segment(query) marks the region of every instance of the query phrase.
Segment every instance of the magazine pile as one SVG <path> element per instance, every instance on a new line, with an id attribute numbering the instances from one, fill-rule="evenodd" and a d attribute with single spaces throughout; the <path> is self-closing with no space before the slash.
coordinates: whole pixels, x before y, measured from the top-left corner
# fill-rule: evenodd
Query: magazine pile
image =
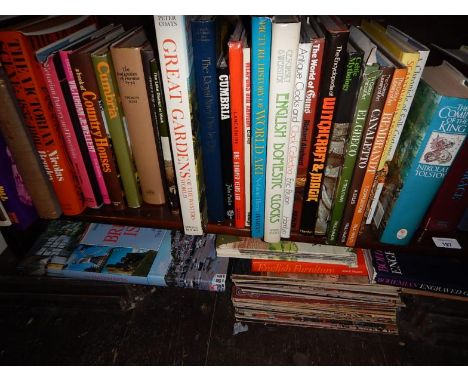
<path id="1" fill-rule="evenodd" d="M 250 238 L 227 237 L 219 235 L 217 242 L 218 257 L 230 255 L 237 258 L 233 263 L 231 279 L 233 283 L 232 296 L 236 320 L 243 322 L 250 322 L 366 332 L 398 334 L 397 319 L 397 310 L 404 305 L 400 298 L 400 287 L 376 284 L 369 276 L 369 269 L 373 269 L 364 250 L 341 247 L 291 242 L 278 243 L 273 245 Z"/>
<path id="2" fill-rule="evenodd" d="M 34 275 L 45 275 L 159 286 L 172 286 L 217 291 L 224 291 L 229 259 L 216 257 L 214 233 L 197 236 L 185 235 L 181 231 L 91 223 L 86 223 L 59 220 L 50 222 L 47 230 L 38 240 L 19 268 L 23 272 Z"/>

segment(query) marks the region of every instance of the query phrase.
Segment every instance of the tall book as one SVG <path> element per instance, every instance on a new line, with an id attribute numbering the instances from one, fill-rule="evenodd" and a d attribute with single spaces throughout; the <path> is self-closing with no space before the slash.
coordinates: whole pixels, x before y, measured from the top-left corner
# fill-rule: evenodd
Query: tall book
<path id="1" fill-rule="evenodd" d="M 123 191 L 117 166 L 110 136 L 106 123 L 103 106 L 91 56 L 92 52 L 113 40 L 123 32 L 122 26 L 117 26 L 106 34 L 76 49 L 68 56 L 83 107 L 102 173 L 112 206 L 116 209 L 125 209 L 125 203 Z"/>
<path id="2" fill-rule="evenodd" d="M 300 37 L 301 22 L 295 17 L 283 16 L 275 16 L 272 21 L 271 70 L 275 75 L 270 77 L 269 111 L 268 124 L 267 153 L 265 205 L 265 219 L 264 240 L 269 243 L 275 243 L 280 241 L 286 176 L 288 152 L 289 132 L 290 130 L 296 73 L 296 67 Z"/>
<path id="3" fill-rule="evenodd" d="M 51 184 L 46 174 L 27 127 L 26 126 L 13 94 L 13 90 L 10 85 L 5 72 L 0 64 L 0 109 L 0 131 L 8 146 L 12 157 L 31 197 L 34 205 L 40 217 L 44 219 L 51 219 L 58 218 L 61 214 L 61 210 Z"/>
<path id="4" fill-rule="evenodd" d="M 312 158 L 312 137 L 319 96 L 321 75 L 323 64 L 323 54 L 325 46 L 325 39 L 323 31 L 313 18 L 309 18 L 309 22 L 312 27 L 313 36 L 311 41 L 312 47 L 310 63 L 305 100 L 300 150 L 299 154 L 297 172 L 295 193 L 292 217 L 291 228 L 292 232 L 298 232 L 300 228 L 301 217 L 304 198 L 305 183 L 306 183 L 309 165 Z"/>
<path id="5" fill-rule="evenodd" d="M 202 174 L 202 168 L 199 144 L 199 133 L 196 119 L 192 113 L 196 112 L 192 51 L 190 27 L 190 21 L 188 17 L 180 16 L 155 16 L 154 18 L 166 103 L 173 150 L 181 210 L 185 233 L 192 235 L 203 235 L 203 225 L 206 215 L 205 195 Z"/>
<path id="6" fill-rule="evenodd" d="M 203 171 L 206 190 L 206 197 L 208 217 L 209 221 L 218 222 L 223 221 L 225 217 L 224 209 L 220 135 L 219 117 L 218 89 L 216 79 L 217 52 L 216 50 L 217 38 L 216 17 L 212 16 L 199 16 L 191 20 L 191 25 L 194 66 L 196 83 L 198 110 L 198 115 L 203 161 Z"/>
<path id="7" fill-rule="evenodd" d="M 36 57 L 41 66 L 42 71 L 52 103 L 54 111 L 59 123 L 62 136 L 81 191 L 83 195 L 86 206 L 92 208 L 97 208 L 101 206 L 102 200 L 95 177 L 93 172 L 88 171 L 84 158 L 81 152 L 76 132 L 61 84 L 63 69 L 60 64 L 56 66 L 57 51 L 61 49 L 65 49 L 70 45 L 79 41 L 96 30 L 95 25 L 91 25 L 68 36 L 42 48 L 36 52 Z"/>
<path id="8" fill-rule="evenodd" d="M 468 90 L 466 77 L 445 61 L 442 65 L 435 67 L 426 67 L 419 86 L 401 138 L 398 150 L 390 167 L 385 189 L 380 198 L 381 209 L 377 210 L 374 221 L 382 242 L 391 244 L 404 245 L 409 243 L 420 225 L 429 206 L 441 185 L 467 135 L 468 119 Z"/>
<path id="9" fill-rule="evenodd" d="M 373 95 L 370 103 L 366 121 L 362 134 L 362 138 L 356 160 L 355 166 L 353 170 L 352 180 L 349 188 L 347 201 L 341 223 L 339 238 L 341 244 L 345 244 L 347 239 L 349 230 L 358 199 L 359 194 L 370 157 L 371 152 L 375 141 L 384 105 L 390 86 L 394 70 L 394 66 L 389 66 L 381 65 L 377 59 L 381 72 L 381 74 L 377 80 L 374 89 Z"/>
<path id="10" fill-rule="evenodd" d="M 376 46 L 372 44 L 365 44 L 355 40 L 351 39 L 358 47 L 364 51 L 364 59 L 365 65 L 360 86 L 348 139 L 346 145 L 344 161 L 341 173 L 335 193 L 330 217 L 330 221 L 327 228 L 327 238 L 329 243 L 333 244 L 337 242 L 341 222 L 349 190 L 354 167 L 359 149 L 363 131 L 366 120 L 375 85 L 381 73 L 376 56 Z"/>
<path id="11" fill-rule="evenodd" d="M 26 229 L 39 218 L 35 209 L 31 198 L 13 159 L 6 143 L 0 134 L 0 199 L 12 223 L 18 228 L 22 230 Z"/>
<path id="12" fill-rule="evenodd" d="M 335 121 L 333 125 L 321 194 L 315 226 L 315 235 L 325 235 L 330 215 L 336 188 L 343 164 L 347 139 L 349 130 L 352 120 L 360 83 L 362 79 L 363 60 L 364 52 L 359 48 L 355 46 L 352 42 L 348 42 L 347 53 L 346 66 L 342 89 L 339 94 Z"/>
<path id="13" fill-rule="evenodd" d="M 251 236 L 255 238 L 263 237 L 264 231 L 265 195 L 265 179 L 268 119 L 271 45 L 271 39 L 272 29 L 270 17 L 253 16 L 252 19 L 251 68 L 251 179 Z"/>
<path id="14" fill-rule="evenodd" d="M 379 175 L 373 187 L 373 198 L 365 223 L 370 224 L 375 213 L 380 195 L 383 189 L 385 180 L 385 169 L 389 164 L 393 157 L 393 153 L 398 145 L 399 140 L 411 104 L 429 53 L 428 49 L 417 42 L 418 48 L 414 47 L 408 42 L 404 43 L 402 40 L 388 34 L 384 28 L 377 23 L 364 21 L 362 25 L 362 30 L 370 36 L 374 42 L 382 48 L 386 50 L 391 57 L 407 67 L 407 73 L 396 109 L 386 144 L 383 151 L 379 165 Z"/>
<path id="15" fill-rule="evenodd" d="M 312 35 L 312 27 L 304 21 L 301 24 L 301 36 L 297 56 L 297 61 L 295 71 L 295 79 L 289 137 L 285 181 L 283 209 L 281 227 L 281 238 L 289 238 L 291 229 L 294 200 L 298 162 L 301 143 L 305 99 L 312 45 L 311 41 Z"/>
<path id="16" fill-rule="evenodd" d="M 17 27 L 13 26 L 0 32 L 0 39 L 1 49 L 0 58 L 8 75 L 21 110 L 24 115 L 24 120 L 31 133 L 36 148 L 42 161 L 45 170 L 53 186 L 62 210 L 65 215 L 77 215 L 85 209 L 84 201 L 75 176 L 59 131 L 59 125 L 55 115 L 51 109 L 51 102 L 47 93 L 42 90 L 47 88 L 35 55 L 35 51 L 76 31 L 92 23 L 92 19 L 88 17 L 58 16 L 44 18 L 32 23 Z"/>
<path id="17" fill-rule="evenodd" d="M 315 225 L 323 180 L 331 131 L 335 120 L 337 96 L 341 88 L 346 63 L 345 58 L 347 44 L 349 35 L 349 31 L 339 18 L 324 16 L 318 19 L 325 33 L 326 43 L 324 54 L 324 66 L 322 74 L 316 119 L 315 120 L 312 141 L 313 153 L 309 166 L 305 188 L 301 219 L 300 232 L 304 234 L 313 234 Z"/>
<path id="18" fill-rule="evenodd" d="M 221 52 L 217 62 L 217 83 L 219 91 L 219 102 L 220 106 L 219 111 L 220 129 L 221 153 L 223 176 L 223 192 L 225 213 L 225 217 L 231 224 L 234 220 L 234 195 L 233 172 L 232 143 L 231 123 L 230 102 L 230 83 L 229 70 L 225 55 L 225 52 Z"/>
<path id="19" fill-rule="evenodd" d="M 230 77 L 231 126 L 232 140 L 232 151 L 234 190 L 234 220 L 236 228 L 245 228 L 245 185 L 244 140 L 243 93 L 244 95 L 243 70 L 243 48 L 245 41 L 245 31 L 241 21 L 239 20 L 234 31 L 229 40 L 228 45 L 228 61 Z"/>
<path id="20" fill-rule="evenodd" d="M 251 220 L 251 56 L 251 49 L 247 47 L 243 47 L 243 95 L 244 139 L 244 159 L 245 203 L 245 226 L 249 228 Z"/>
<path id="21" fill-rule="evenodd" d="M 128 207 L 133 208 L 140 207 L 142 200 L 139 188 L 138 178 L 135 167 L 132 153 L 128 139 L 127 134 L 126 120 L 122 109 L 120 93 L 119 92 L 109 45 L 110 44 L 106 44 L 91 53 L 91 55 L 104 111 L 105 118 L 111 139 L 125 197 Z"/>
<path id="22" fill-rule="evenodd" d="M 465 139 L 463 146 L 452 165 L 425 218 L 423 226 L 424 231 L 422 233 L 423 237 L 434 233 L 451 233 L 457 230 L 457 227 L 462 218 L 464 212 L 468 207 L 468 140 Z"/>

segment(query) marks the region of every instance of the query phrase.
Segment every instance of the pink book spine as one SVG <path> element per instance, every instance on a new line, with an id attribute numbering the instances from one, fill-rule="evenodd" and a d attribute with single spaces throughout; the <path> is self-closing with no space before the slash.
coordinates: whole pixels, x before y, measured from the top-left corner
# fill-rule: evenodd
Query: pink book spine
<path id="1" fill-rule="evenodd" d="M 60 51 L 59 53 L 64 69 L 66 78 L 68 82 L 74 103 L 78 117 L 79 118 L 84 137 L 87 144 L 90 157 L 97 180 L 104 204 L 110 204 L 111 202 L 104 180 L 100 166 L 99 160 L 96 153 L 91 134 L 83 107 L 81 102 L 80 97 L 76 83 L 74 79 L 73 72 L 70 64 L 69 57 L 70 51 Z"/>
<path id="2" fill-rule="evenodd" d="M 49 91 L 55 113 L 57 117 L 68 154 L 74 169 L 79 184 L 84 197 L 86 206 L 93 208 L 99 207 L 93 191 L 92 187 L 83 159 L 81 155 L 79 146 L 69 113 L 65 99 L 63 95 L 53 59 L 53 55 L 50 55 L 41 67 L 43 75 Z"/>

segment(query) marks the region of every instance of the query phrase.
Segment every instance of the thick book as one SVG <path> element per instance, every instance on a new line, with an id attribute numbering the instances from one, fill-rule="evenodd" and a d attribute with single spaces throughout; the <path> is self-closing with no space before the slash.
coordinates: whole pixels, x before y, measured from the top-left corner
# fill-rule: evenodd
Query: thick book
<path id="1" fill-rule="evenodd" d="M 102 173 L 112 206 L 118 210 L 125 209 L 125 204 L 124 195 L 116 162 L 112 146 L 112 141 L 106 123 L 103 106 L 91 56 L 92 52 L 113 40 L 123 32 L 122 26 L 117 26 L 106 34 L 76 49 L 68 56 L 78 90 L 81 101 L 99 162 Z"/>
<path id="2" fill-rule="evenodd" d="M 13 225 L 21 230 L 25 230 L 39 218 L 31 198 L 14 161 L 3 137 L 0 134 L 0 199 L 7 214 Z"/>
<path id="3" fill-rule="evenodd" d="M 276 260 L 254 259 L 251 260 L 251 272 L 291 273 L 323 274 L 332 275 L 369 276 L 364 256 L 364 249 L 356 249 L 357 266 L 353 267 L 345 265 L 307 262 L 295 261 L 280 261 Z"/>
<path id="4" fill-rule="evenodd" d="M 295 191 L 299 154 L 301 143 L 305 99 L 312 45 L 311 41 L 312 35 L 312 29 L 310 25 L 303 21 L 301 24 L 301 37 L 297 55 L 297 61 L 295 71 L 295 79 L 289 137 L 287 159 L 284 192 L 284 196 L 281 229 L 281 238 L 289 238 L 291 230 Z"/>
<path id="5" fill-rule="evenodd" d="M 349 32 L 348 28 L 344 25 L 338 17 L 323 16 L 318 19 L 325 33 L 326 42 L 324 54 L 324 61 L 317 110 L 317 115 L 315 119 L 312 141 L 312 157 L 310 162 L 305 186 L 300 229 L 301 233 L 310 235 L 314 234 L 314 230 L 323 181 L 330 138 L 336 115 L 337 96 L 341 88 L 346 64 L 345 58 Z"/>
<path id="6" fill-rule="evenodd" d="M 336 116 L 331 135 L 321 194 L 314 231 L 316 235 L 325 235 L 330 216 L 334 196 L 339 177 L 343 166 L 346 144 L 350 127 L 352 120 L 360 84 L 362 77 L 364 52 L 350 41 L 347 47 L 347 52 L 346 67 L 342 87 L 338 97 Z"/>
<path id="7" fill-rule="evenodd" d="M 327 238 L 329 243 L 333 244 L 337 242 L 341 222 L 347 198 L 353 171 L 361 141 L 363 130 L 366 120 L 375 85 L 381 73 L 379 66 L 376 61 L 375 46 L 365 46 L 362 44 L 357 44 L 364 52 L 364 59 L 365 65 L 360 86 L 348 139 L 346 144 L 345 155 L 342 170 L 338 182 L 334 198 L 330 217 L 330 221 L 327 228 Z"/>
<path id="8" fill-rule="evenodd" d="M 223 193 L 225 213 L 225 217 L 231 224 L 234 220 L 234 191 L 232 147 L 231 119 L 230 106 L 230 83 L 229 70 L 225 55 L 223 51 L 217 61 L 217 82 L 219 94 L 219 112 L 221 155 L 223 175 Z"/>
<path id="9" fill-rule="evenodd" d="M 309 18 L 309 22 L 312 27 L 313 35 L 311 40 L 312 46 L 309 71 L 306 91 L 300 149 L 299 153 L 294 201 L 291 226 L 292 232 L 298 232 L 300 228 L 301 217 L 304 198 L 305 183 L 306 183 L 309 165 L 312 158 L 312 137 L 319 96 L 321 74 L 323 63 L 323 54 L 325 46 L 325 39 L 323 31 L 313 18 Z"/>
<path id="10" fill-rule="evenodd" d="M 203 225 L 206 219 L 206 209 L 205 192 L 199 143 L 200 138 L 197 121 L 194 115 L 196 108 L 191 38 L 189 17 L 179 16 L 155 16 L 154 18 L 166 103 L 172 147 L 184 230 L 186 234 L 197 235 L 203 234 Z"/>
<path id="11" fill-rule="evenodd" d="M 43 90 L 47 88 L 40 67 L 34 53 L 43 47 L 60 39 L 92 23 L 92 19 L 88 17 L 57 16 L 42 19 L 37 22 L 25 25 L 16 30 L 14 25 L 0 32 L 0 42 L 2 46 L 0 58 L 14 90 L 15 95 L 23 113 L 26 126 L 30 129 L 33 140 L 47 174 L 55 191 L 62 210 L 65 215 L 76 215 L 81 213 L 85 207 L 84 201 L 64 144 L 60 135 L 59 124 L 51 106 L 50 96 Z"/>
<path id="12" fill-rule="evenodd" d="M 244 187 L 245 195 L 245 226 L 250 228 L 251 216 L 251 49 L 248 47 L 243 47 L 243 94 L 244 140 L 244 173 L 245 189 Z"/>
<path id="13" fill-rule="evenodd" d="M 419 86 L 401 138 L 398 150 L 390 167 L 385 189 L 380 198 L 374 221 L 382 242 L 391 244 L 404 245 L 409 243 L 422 222 L 425 214 L 464 142 L 467 133 L 468 119 L 468 88 L 466 84 L 467 79 L 451 65 L 444 62 L 441 66 L 426 67 Z"/>
<path id="14" fill-rule="evenodd" d="M 61 209 L 51 184 L 46 174 L 31 137 L 30 132 L 25 124 L 17 103 L 13 94 L 13 90 L 1 65 L 0 66 L 0 111 L 0 131 L 8 146 L 12 157 L 31 197 L 34 205 L 39 216 L 44 219 L 51 219 L 58 218 L 61 214 Z"/>
<path id="15" fill-rule="evenodd" d="M 466 275 L 466 269 L 468 265 L 464 256 L 440 256 L 424 254 L 424 256 L 397 252 L 377 250 L 366 250 L 365 255 L 372 266 L 369 273 L 372 281 L 379 284 L 405 288 L 414 289 L 458 296 L 468 297 L 468 287 Z"/>
<path id="16" fill-rule="evenodd" d="M 289 135 L 294 95 L 295 75 L 300 37 L 301 24 L 297 17 L 281 16 L 275 16 L 272 22 L 271 73 L 276 73 L 270 77 L 269 110 L 267 144 L 266 181 L 265 188 L 265 217 L 264 240 L 269 243 L 279 242 L 281 237 L 281 231 L 288 152 Z"/>
<path id="17" fill-rule="evenodd" d="M 252 18 L 251 69 L 251 185 L 251 233 L 252 237 L 257 238 L 263 237 L 264 232 L 265 208 L 265 184 L 268 123 L 270 71 L 271 43 L 272 26 L 270 17 L 254 16 Z"/>
<path id="18" fill-rule="evenodd" d="M 142 27 L 139 27 L 130 31 L 111 45 L 111 52 L 123 108 L 125 115 L 133 154 L 140 182 L 142 197 L 146 203 L 160 205 L 166 202 L 164 187 L 162 179 L 161 160 L 157 145 L 157 131 L 153 125 L 148 95 L 146 86 L 142 52 L 147 50 L 153 55 L 151 46 Z"/>
<path id="19" fill-rule="evenodd" d="M 239 20 L 233 33 L 228 43 L 228 61 L 230 77 L 231 128 L 232 138 L 232 151 L 234 194 L 234 220 L 236 228 L 245 228 L 245 179 L 244 146 L 244 137 L 243 96 L 244 92 L 243 85 L 243 48 L 245 41 L 245 31 L 241 21 Z"/>
<path id="20" fill-rule="evenodd" d="M 198 117 L 203 161 L 203 170 L 206 192 L 208 220 L 212 222 L 219 222 L 224 220 L 225 216 L 223 194 L 223 186 L 221 156 L 218 91 L 216 76 L 217 53 L 216 49 L 217 39 L 216 16 L 200 16 L 192 19 L 191 24 L 193 54 L 198 110 Z"/>
<path id="21" fill-rule="evenodd" d="M 422 236 L 429 235 L 435 233 L 451 233 L 457 230 L 458 225 L 463 216 L 464 212 L 468 207 L 468 140 L 465 139 L 463 146 L 450 169 L 429 210 L 424 220 Z"/>
<path id="22" fill-rule="evenodd" d="M 379 63 L 381 74 L 376 82 L 373 94 L 367 115 L 366 122 L 363 129 L 361 142 L 358 152 L 348 193 L 348 196 L 341 223 L 339 238 L 340 244 L 346 244 L 350 226 L 358 200 L 358 197 L 366 171 L 370 156 L 376 137 L 385 102 L 390 86 L 394 70 L 394 66 L 384 66 Z"/>
<path id="23" fill-rule="evenodd" d="M 98 188 L 94 189 L 90 175 L 95 175 L 87 170 L 83 155 L 81 153 L 76 133 L 62 88 L 59 73 L 63 72 L 62 66 L 56 67 L 57 50 L 65 49 L 70 45 L 75 43 L 81 40 L 96 30 L 96 25 L 91 25 L 66 37 L 44 47 L 36 51 L 36 57 L 41 66 L 41 70 L 47 87 L 54 111 L 58 121 L 65 146 L 77 180 L 81 191 L 83 195 L 86 207 L 97 208 L 101 206 L 102 202 Z"/>
<path id="24" fill-rule="evenodd" d="M 97 50 L 91 53 L 93 64 L 103 106 L 105 118 L 111 139 L 125 197 L 128 207 L 133 208 L 137 208 L 141 206 L 142 201 L 137 174 L 130 145 L 127 134 L 126 119 L 124 115 L 119 92 L 109 45 L 108 43 Z"/>

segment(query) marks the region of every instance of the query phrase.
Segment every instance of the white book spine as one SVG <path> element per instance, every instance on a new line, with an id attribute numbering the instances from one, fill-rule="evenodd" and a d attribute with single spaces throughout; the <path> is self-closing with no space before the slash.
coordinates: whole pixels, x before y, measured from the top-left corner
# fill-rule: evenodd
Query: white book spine
<path id="1" fill-rule="evenodd" d="M 272 243 L 279 242 L 281 237 L 281 227 L 284 187 L 288 149 L 290 122 L 293 100 L 297 56 L 300 34 L 300 23 L 279 23 L 273 22 L 272 31 L 271 62 L 268 131 L 265 200 L 265 222 L 264 241 Z"/>
<path id="2" fill-rule="evenodd" d="M 180 204 L 185 234 L 194 235 L 199 235 L 203 234 L 201 205 L 199 181 L 194 146 L 192 119 L 190 101 L 194 83 L 191 79 L 193 63 L 189 21 L 185 16 L 154 16 L 160 63 L 172 146 L 174 157 L 174 163 L 180 200 Z"/>
<path id="3" fill-rule="evenodd" d="M 250 48 L 243 48 L 243 70 L 244 92 L 243 96 L 244 112 L 244 166 L 245 168 L 244 172 L 245 186 L 245 202 L 246 206 L 245 215 L 245 225 L 250 227 L 251 211 L 251 137 L 251 77 Z"/>
<path id="4" fill-rule="evenodd" d="M 290 234 L 294 201 L 296 180 L 297 170 L 301 140 L 302 127 L 305 99 L 305 94 L 307 83 L 310 59 L 311 55 L 312 43 L 299 43 L 297 58 L 295 84 L 293 96 L 293 100 L 290 130 L 289 135 L 288 154 L 287 158 L 283 208 L 281 228 L 281 238 L 289 238 Z"/>

